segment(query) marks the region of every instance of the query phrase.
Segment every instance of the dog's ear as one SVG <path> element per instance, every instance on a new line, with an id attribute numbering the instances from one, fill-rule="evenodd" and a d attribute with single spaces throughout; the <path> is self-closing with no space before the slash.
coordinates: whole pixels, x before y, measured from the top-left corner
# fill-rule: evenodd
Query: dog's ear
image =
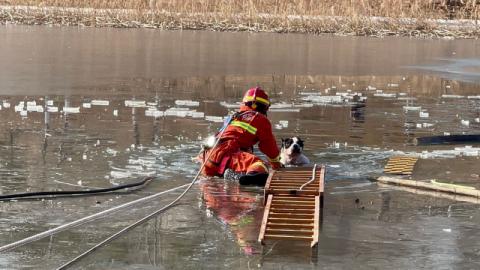
<path id="1" fill-rule="evenodd" d="M 302 140 L 302 139 L 298 137 L 298 141 L 297 142 L 299 146 L 303 148 L 304 146 L 304 140 Z"/>

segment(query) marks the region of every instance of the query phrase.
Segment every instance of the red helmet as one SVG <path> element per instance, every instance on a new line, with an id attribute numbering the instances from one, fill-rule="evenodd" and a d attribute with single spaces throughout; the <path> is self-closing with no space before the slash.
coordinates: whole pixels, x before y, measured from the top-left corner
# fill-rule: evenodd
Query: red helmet
<path id="1" fill-rule="evenodd" d="M 253 102 L 251 103 L 256 104 L 258 103 L 262 104 L 268 108 L 270 104 L 269 98 L 266 92 L 259 87 L 255 87 L 257 88 L 252 88 L 247 91 L 244 96 L 242 100 L 245 105 L 249 102 Z"/>

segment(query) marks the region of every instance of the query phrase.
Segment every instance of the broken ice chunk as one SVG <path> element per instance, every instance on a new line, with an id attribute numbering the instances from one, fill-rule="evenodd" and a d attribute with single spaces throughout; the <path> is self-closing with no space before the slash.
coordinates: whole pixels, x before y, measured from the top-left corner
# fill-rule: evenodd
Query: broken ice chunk
<path id="1" fill-rule="evenodd" d="M 196 112 L 192 112 L 192 117 L 195 118 L 204 118 L 204 113 L 202 112 L 198 112 L 194 111 Z"/>
<path id="2" fill-rule="evenodd" d="M 125 102 L 124 102 L 126 107 L 146 107 L 146 101 L 140 100 L 125 100 Z M 155 103 L 154 105 L 156 105 Z"/>
<path id="3" fill-rule="evenodd" d="M 63 107 L 63 112 L 68 113 L 80 113 L 80 107 Z"/>
<path id="4" fill-rule="evenodd" d="M 37 101 L 27 101 L 27 107 L 33 107 L 37 105 L 36 102 Z"/>
<path id="5" fill-rule="evenodd" d="M 288 120 L 280 120 L 279 123 L 282 127 L 287 128 L 288 128 L 288 122 L 289 124 Z"/>
<path id="6" fill-rule="evenodd" d="M 464 96 L 460 95 L 452 95 L 448 94 L 444 94 L 443 93 L 442 98 L 464 98 Z"/>
<path id="7" fill-rule="evenodd" d="M 422 107 L 418 106 L 403 106 L 403 109 L 406 111 L 420 111 Z"/>
<path id="8" fill-rule="evenodd" d="M 163 116 L 166 114 L 162 111 L 161 111 L 154 109 L 149 109 L 145 111 L 145 116 L 153 117 L 158 118 Z"/>
<path id="9" fill-rule="evenodd" d="M 195 107 L 199 106 L 199 102 L 198 101 L 186 100 L 176 100 L 175 103 L 176 105 L 181 106 L 186 106 Z"/>
<path id="10" fill-rule="evenodd" d="M 92 100 L 91 103 L 91 105 L 98 106 L 107 106 L 109 105 L 109 101 L 107 100 Z"/>
<path id="11" fill-rule="evenodd" d="M 51 113 L 58 112 L 58 107 L 50 106 L 47 107 L 47 112 L 53 112 Z"/>
<path id="12" fill-rule="evenodd" d="M 390 98 L 394 98 L 398 95 L 395 93 L 375 93 L 374 96 L 377 97 Z"/>
<path id="13" fill-rule="evenodd" d="M 218 116 L 205 116 L 205 120 L 213 122 L 222 122 L 224 121 L 222 117 Z"/>
<path id="14" fill-rule="evenodd" d="M 421 118 L 428 118 L 429 117 L 429 113 L 425 111 L 420 111 L 419 116 Z"/>

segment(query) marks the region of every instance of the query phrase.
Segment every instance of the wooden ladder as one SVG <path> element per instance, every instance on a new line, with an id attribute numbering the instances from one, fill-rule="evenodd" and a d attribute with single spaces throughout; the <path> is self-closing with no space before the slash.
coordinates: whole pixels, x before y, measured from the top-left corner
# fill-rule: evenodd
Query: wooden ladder
<path id="1" fill-rule="evenodd" d="M 258 241 L 263 244 L 268 239 L 309 241 L 312 248 L 318 244 L 319 233 L 323 204 L 325 166 L 314 167 L 305 167 L 285 168 L 271 172 L 267 181 L 265 188 L 265 208 Z"/>

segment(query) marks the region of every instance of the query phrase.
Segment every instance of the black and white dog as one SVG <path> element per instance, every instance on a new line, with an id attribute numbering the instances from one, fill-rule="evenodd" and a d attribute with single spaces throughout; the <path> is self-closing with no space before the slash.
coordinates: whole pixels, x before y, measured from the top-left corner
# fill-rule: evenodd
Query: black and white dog
<path id="1" fill-rule="evenodd" d="M 304 142 L 298 137 L 291 137 L 293 138 L 282 139 L 282 144 L 280 158 L 280 162 L 285 166 L 304 166 L 309 164 L 310 162 L 309 160 L 303 153 Z"/>

